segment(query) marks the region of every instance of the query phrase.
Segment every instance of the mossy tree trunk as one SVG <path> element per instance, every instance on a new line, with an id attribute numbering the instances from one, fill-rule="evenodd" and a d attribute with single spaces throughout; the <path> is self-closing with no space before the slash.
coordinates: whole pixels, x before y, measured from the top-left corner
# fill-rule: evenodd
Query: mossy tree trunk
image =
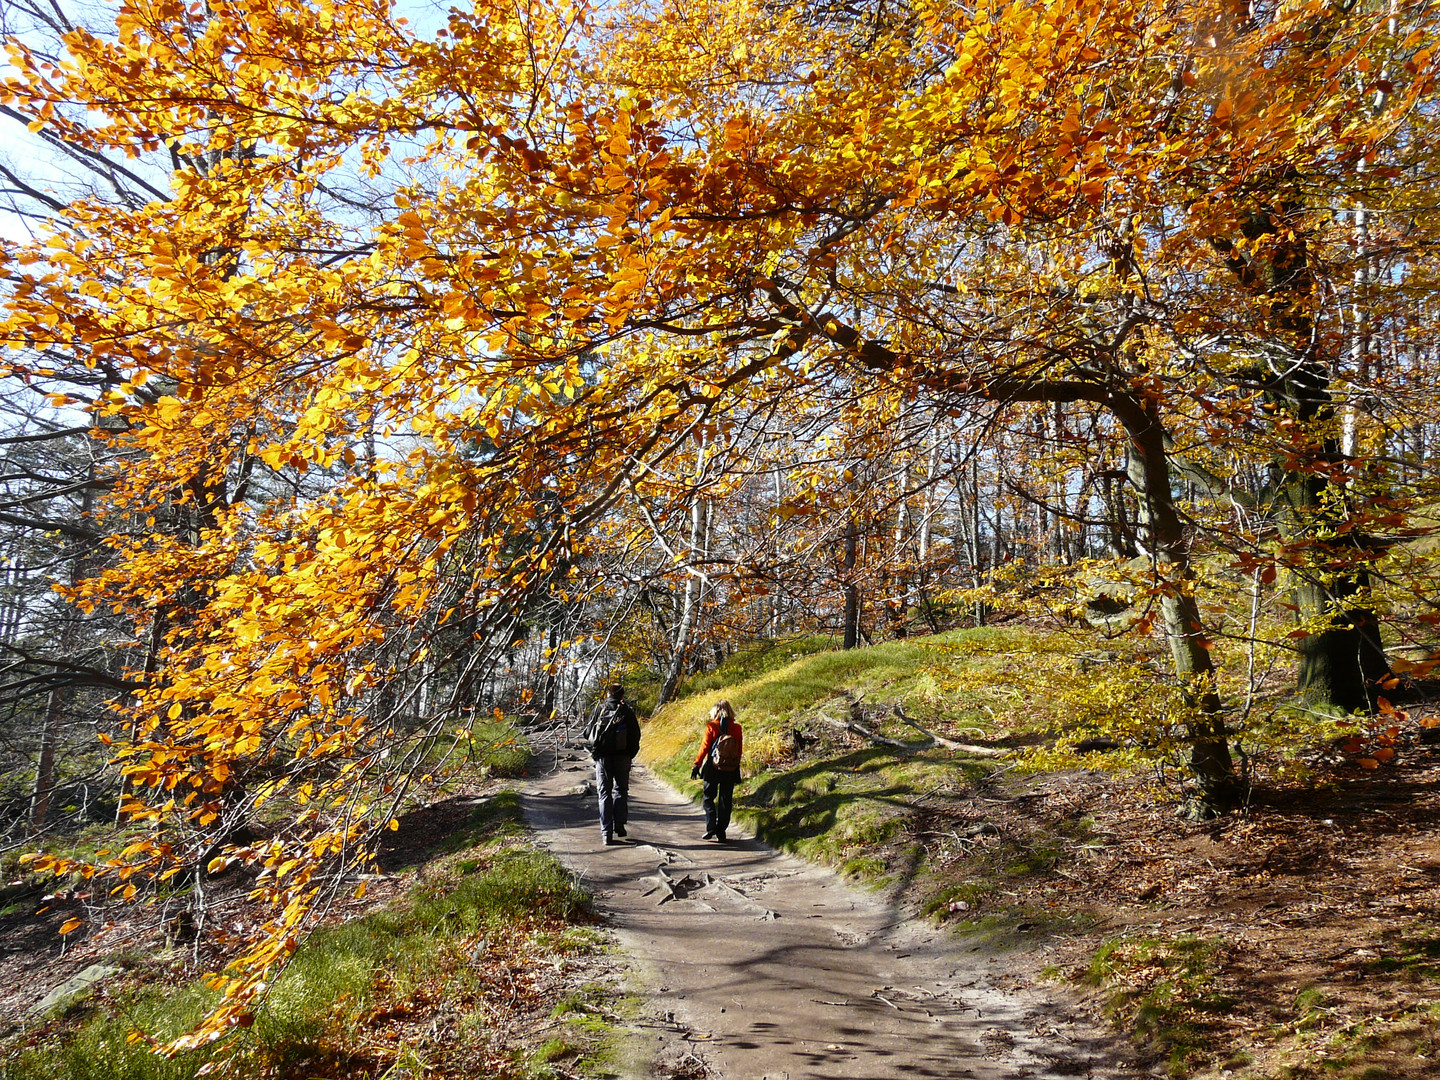
<path id="1" fill-rule="evenodd" d="M 1369 592 L 1368 563 L 1372 555 L 1355 535 L 1333 532 L 1339 513 L 1326 502 L 1325 482 L 1313 477 L 1291 477 L 1285 485 L 1282 515 L 1286 540 L 1297 547 L 1308 547 L 1313 554 L 1308 566 L 1295 572 L 1292 594 L 1301 625 L 1325 627 L 1298 640 L 1297 688 L 1303 700 L 1310 706 L 1348 712 L 1373 710 L 1380 681 L 1390 672 L 1381 637 L 1379 621 L 1372 609 L 1358 602 Z"/>
<path id="2" fill-rule="evenodd" d="M 1208 809 L 1228 810 L 1239 800 L 1240 785 L 1234 769 L 1221 702 L 1216 689 L 1212 643 L 1206 636 L 1194 592 L 1194 579 L 1182 523 L 1174 505 L 1164 432 L 1154 403 L 1126 397 L 1111 404 L 1130 440 L 1127 474 L 1140 500 L 1143 536 L 1161 586 L 1160 607 L 1164 632 L 1171 652 L 1173 670 L 1190 713 L 1187 723 L 1190 749 L 1190 765 Z"/>
<path id="3" fill-rule="evenodd" d="M 1281 358 L 1250 374 L 1275 413 L 1289 423 L 1307 445 L 1297 445 L 1291 435 L 1271 469 L 1271 503 L 1291 564 L 1297 564 L 1293 597 L 1301 626 L 1324 628 L 1298 640 L 1297 690 L 1309 705 L 1346 711 L 1372 709 L 1379 680 L 1389 672 L 1375 612 L 1363 602 L 1369 583 L 1368 568 L 1374 556 L 1362 532 L 1353 528 L 1351 498 L 1335 478 L 1347 473 L 1350 462 L 1336 434 L 1330 367 L 1317 352 L 1314 311 L 1319 293 L 1305 236 L 1306 208 L 1301 200 L 1280 194 L 1269 207 L 1257 208 L 1240 229 L 1246 240 L 1244 248 L 1223 238 L 1212 241 L 1239 283 L 1268 299 L 1268 333 Z"/>

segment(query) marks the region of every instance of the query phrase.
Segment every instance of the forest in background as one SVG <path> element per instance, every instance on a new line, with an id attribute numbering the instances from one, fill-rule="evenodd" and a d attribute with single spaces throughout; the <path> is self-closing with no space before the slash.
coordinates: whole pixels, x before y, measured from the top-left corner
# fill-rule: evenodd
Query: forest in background
<path id="1" fill-rule="evenodd" d="M 122 3 L 91 12 L 12 0 L 2 111 L 35 149 L 0 161 L 12 224 L 5 243 L 0 741 L 6 845 L 32 871 L 79 874 L 129 900 L 186 882 L 202 934 L 209 874 L 244 865 L 273 914 L 219 977 L 226 996 L 180 1047 L 238 1026 L 329 898 L 353 886 L 400 812 L 509 717 L 573 723 L 602 681 L 620 676 L 654 707 L 744 645 L 821 632 L 842 649 L 1014 616 L 1070 628 L 1080 652 L 1151 640 L 1164 651 L 1127 670 L 1127 697 L 1078 669 L 1053 764 L 1088 740 L 1183 764 L 1194 816 L 1227 812 L 1246 801 L 1248 756 L 1338 741 L 1369 770 L 1388 766 L 1405 697 L 1436 663 L 1435 5 L 1424 3 L 945 3 L 479 4 L 441 18 L 380 3 Z"/>

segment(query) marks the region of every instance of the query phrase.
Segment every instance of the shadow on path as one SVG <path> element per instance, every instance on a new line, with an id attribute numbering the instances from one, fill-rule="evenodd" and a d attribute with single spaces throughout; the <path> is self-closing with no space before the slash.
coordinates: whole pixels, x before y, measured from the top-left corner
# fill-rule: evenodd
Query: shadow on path
<path id="1" fill-rule="evenodd" d="M 704 1059 L 710 1080 L 850 1080 L 893 1077 L 1057 1080 L 1062 1077 L 1126 1078 L 1145 1075 L 1128 1064 L 1126 1048 L 1088 1028 L 1069 1006 L 1009 975 L 1002 955 L 987 955 L 841 881 L 834 873 L 783 854 L 739 832 L 728 846 L 704 840 L 700 808 L 639 768 L 632 777 L 629 838 L 612 848 L 602 845 L 588 756 L 562 747 L 548 752 L 550 767 L 523 791 L 524 813 L 542 842 L 581 878 L 641 973 L 631 991 L 647 996 L 649 1014 L 667 1022 L 670 1039 L 682 1038 Z M 654 1059 L 664 1056 L 667 1035 L 650 1028 Z"/>

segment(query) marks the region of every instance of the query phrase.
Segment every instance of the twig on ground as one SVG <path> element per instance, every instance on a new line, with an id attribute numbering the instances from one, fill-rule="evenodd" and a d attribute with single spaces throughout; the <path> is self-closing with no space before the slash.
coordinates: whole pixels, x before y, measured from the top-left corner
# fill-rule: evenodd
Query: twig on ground
<path id="1" fill-rule="evenodd" d="M 834 727 L 861 736 L 876 744 L 907 754 L 919 753 L 940 746 L 946 749 L 975 756 L 995 758 L 1009 756 L 1009 750 L 954 741 L 925 730 L 903 713 L 898 704 L 893 711 L 902 722 L 926 735 L 926 742 L 910 742 L 889 738 L 880 734 L 853 718 L 846 720 L 837 719 L 822 712 L 817 713 L 817 718 Z"/>
<path id="2" fill-rule="evenodd" d="M 893 708 L 894 715 L 905 724 L 927 736 L 932 745 L 939 745 L 951 750 L 986 757 L 1000 757 L 1009 754 L 1008 750 L 982 746 L 949 739 L 924 729 L 915 721 L 906 714 L 900 705 L 896 704 Z"/>

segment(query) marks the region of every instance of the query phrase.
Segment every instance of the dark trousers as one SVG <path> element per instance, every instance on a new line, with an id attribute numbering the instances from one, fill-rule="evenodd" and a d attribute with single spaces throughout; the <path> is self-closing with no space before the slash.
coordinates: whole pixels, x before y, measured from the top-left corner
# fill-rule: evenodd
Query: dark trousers
<path id="1" fill-rule="evenodd" d="M 611 836 L 617 826 L 625 826 L 628 822 L 628 791 L 631 760 L 627 754 L 601 757 L 595 761 L 596 775 L 596 784 L 602 833 L 606 836 Z"/>
<path id="2" fill-rule="evenodd" d="M 739 772 L 722 772 L 707 768 L 702 774 L 702 805 L 705 815 L 707 833 L 724 834 L 728 828 L 731 817 L 734 788 L 739 778 Z"/>

